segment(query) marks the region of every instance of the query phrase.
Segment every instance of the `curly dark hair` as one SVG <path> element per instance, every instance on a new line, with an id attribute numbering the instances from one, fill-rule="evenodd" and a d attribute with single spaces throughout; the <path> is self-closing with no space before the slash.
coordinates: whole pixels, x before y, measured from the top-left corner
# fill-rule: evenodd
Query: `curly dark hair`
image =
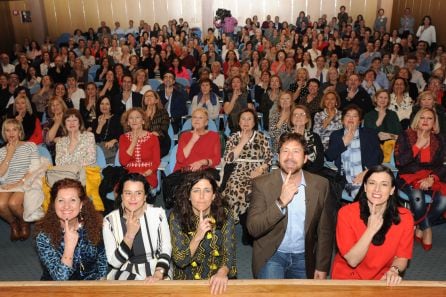
<path id="1" fill-rule="evenodd" d="M 388 232 L 392 224 L 398 225 L 401 220 L 398 209 L 396 194 L 396 188 L 394 193 L 390 195 L 383 216 L 383 224 L 379 231 L 373 236 L 372 242 L 375 246 L 379 246 L 383 244 L 385 240 L 387 232 Z M 395 188 L 395 178 L 392 171 L 387 167 L 383 165 L 377 165 L 370 168 L 365 175 L 363 179 L 363 183 L 354 201 L 359 201 L 360 213 L 360 217 L 366 226 L 370 215 L 370 211 L 367 198 L 364 190 L 364 186 L 372 174 L 384 172 L 388 174 L 391 178 L 391 186 Z"/>
<path id="2" fill-rule="evenodd" d="M 117 185 L 116 188 L 117 197 L 115 199 L 115 208 L 120 210 L 121 215 L 122 215 L 124 210 L 123 210 L 121 206 L 122 204 L 122 195 L 124 188 L 124 184 L 128 181 L 136 182 L 140 182 L 143 183 L 144 187 L 144 191 L 146 195 L 146 202 L 152 205 L 155 201 L 156 197 L 152 196 L 151 193 L 151 187 L 147 180 L 142 174 L 138 173 L 129 173 L 124 175 L 123 175 Z"/>
<path id="3" fill-rule="evenodd" d="M 85 189 L 79 181 L 72 179 L 66 178 L 56 182 L 51 189 L 50 195 L 51 197 L 47 212 L 43 219 L 37 222 L 35 230 L 35 235 L 41 232 L 49 236 L 52 244 L 56 249 L 60 245 L 63 235 L 62 229 L 60 223 L 60 218 L 56 215 L 55 208 L 55 201 L 59 191 L 63 189 L 75 189 L 78 191 L 78 195 L 82 203 L 82 208 L 80 214 L 84 228 L 85 228 L 88 240 L 95 245 L 97 245 L 102 242 L 102 222 L 103 218 L 101 214 L 95 210 L 90 198 L 86 194 Z"/>
<path id="4" fill-rule="evenodd" d="M 213 193 L 215 196 L 210 208 L 210 213 L 215 219 L 217 228 L 222 228 L 223 225 L 227 218 L 227 214 L 225 210 L 227 205 L 220 192 L 216 181 L 211 173 L 205 169 L 201 171 L 185 173 L 187 174 L 182 185 L 180 186 L 176 195 L 176 202 L 173 209 L 173 213 L 178 219 L 183 232 L 191 232 L 195 231 L 196 227 L 195 215 L 193 211 L 191 201 L 189 200 L 191 192 L 193 186 L 203 179 L 208 180 L 212 187 Z"/>

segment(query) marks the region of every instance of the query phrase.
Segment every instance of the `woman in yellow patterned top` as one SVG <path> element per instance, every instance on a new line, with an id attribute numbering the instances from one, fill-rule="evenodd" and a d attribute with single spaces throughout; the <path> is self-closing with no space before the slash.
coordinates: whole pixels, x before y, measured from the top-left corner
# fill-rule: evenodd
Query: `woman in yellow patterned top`
<path id="1" fill-rule="evenodd" d="M 189 174 L 179 191 L 174 209 L 170 216 L 170 225 L 172 245 L 173 279 L 190 280 L 210 279 L 211 294 L 223 293 L 226 289 L 228 278 L 236 278 L 236 245 L 234 223 L 234 218 L 226 206 L 218 189 L 217 184 L 211 174 L 205 171 L 197 171 Z"/>

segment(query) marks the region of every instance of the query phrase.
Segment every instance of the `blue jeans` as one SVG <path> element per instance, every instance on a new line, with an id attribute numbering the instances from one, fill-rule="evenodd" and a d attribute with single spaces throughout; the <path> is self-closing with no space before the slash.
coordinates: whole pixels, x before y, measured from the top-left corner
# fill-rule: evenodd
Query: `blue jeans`
<path id="1" fill-rule="evenodd" d="M 412 188 L 411 186 L 405 185 L 401 190 L 406 193 L 409 197 L 410 207 L 414 215 L 414 220 L 418 221 L 422 219 L 418 225 L 421 230 L 426 230 L 424 229 L 429 228 L 433 225 L 431 223 L 439 219 L 446 210 L 446 197 L 441 195 L 439 192 L 435 192 L 435 194 L 432 198 L 433 200 L 430 207 L 430 210 L 426 216 L 428 205 L 425 200 L 424 194 L 425 192 L 421 190 Z M 432 195 L 432 191 L 427 191 L 428 194 Z"/>
<path id="2" fill-rule="evenodd" d="M 285 253 L 276 251 L 273 255 L 264 265 L 261 269 L 258 275 L 258 279 L 307 279 L 305 261 L 305 253 Z"/>

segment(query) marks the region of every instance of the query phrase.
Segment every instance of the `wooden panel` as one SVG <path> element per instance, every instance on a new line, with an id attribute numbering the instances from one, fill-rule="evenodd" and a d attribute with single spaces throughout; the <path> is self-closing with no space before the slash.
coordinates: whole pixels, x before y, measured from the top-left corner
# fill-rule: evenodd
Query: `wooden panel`
<path id="1" fill-rule="evenodd" d="M 15 39 L 14 34 L 14 30 L 12 24 L 12 15 L 9 7 L 9 3 L 7 2 L 0 2 L 0 15 L 2 16 L 0 19 L 0 28 L 2 28 L 2 42 L 0 42 L 0 51 L 5 51 L 9 53 L 12 49 L 14 42 Z"/>
<path id="2" fill-rule="evenodd" d="M 96 31 L 99 26 L 100 26 L 99 9 L 98 1 L 96 0 L 83 0 L 82 3 L 84 7 L 86 23 L 86 26 L 83 31 L 88 28 L 91 27 Z"/>
<path id="3" fill-rule="evenodd" d="M 111 28 L 113 28 L 114 18 L 113 20 L 112 10 L 111 1 L 105 0 L 97 0 L 99 9 L 99 13 L 98 20 L 97 18 L 98 23 L 97 27 L 99 27 L 101 21 L 105 21 L 107 25 Z"/>
<path id="4" fill-rule="evenodd" d="M 142 15 L 140 7 L 141 0 L 136 0 L 129 3 L 127 3 L 127 13 L 129 17 L 129 19 L 133 19 L 134 23 L 134 26 L 139 26 L 139 22 L 141 18 Z M 127 21 L 126 25 L 128 23 Z M 121 25 L 123 25 L 122 22 Z"/>
<path id="5" fill-rule="evenodd" d="M 79 1 L 69 1 L 67 4 L 67 8 L 66 8 L 69 13 L 69 14 L 71 21 L 71 25 L 73 34 L 75 29 L 81 29 L 83 32 L 86 28 L 86 22 L 85 18 L 86 18 L 82 1 L 77 0 Z"/>
<path id="6" fill-rule="evenodd" d="M 325 281 L 303 280 L 230 280 L 224 296 L 235 297 L 246 297 L 250 296 L 261 297 L 286 297 L 290 296 L 309 297 L 355 297 L 359 296 L 366 297 L 386 296 L 399 297 L 415 296 L 420 297 L 445 296 L 446 292 L 446 282 L 418 282 L 404 281 L 400 286 L 389 288 L 381 281 Z M 193 297 L 210 296 L 208 281 L 163 281 L 152 284 L 146 284 L 140 281 L 92 281 L 74 282 L 0 282 L 0 289 L 2 296 L 18 297 L 24 296 L 43 297 L 51 296 L 56 297 L 95 297 L 126 296 L 131 297 L 142 296 L 146 297 L 157 296 L 174 297 L 172 296 Z"/>
<path id="7" fill-rule="evenodd" d="M 57 15 L 57 22 L 58 23 L 54 24 L 57 28 L 59 32 L 58 36 L 59 35 L 65 32 L 69 33 L 73 33 L 75 28 L 72 25 L 71 13 L 70 12 L 68 0 L 57 0 L 55 1 L 54 2 L 55 12 Z M 75 17 L 77 16 L 72 16 Z"/>
<path id="8" fill-rule="evenodd" d="M 308 5 L 307 10 L 307 14 L 311 16 L 310 20 L 312 22 L 316 22 L 319 18 L 321 15 L 321 1 L 311 1 L 311 5 Z M 326 3 L 328 3 L 327 1 Z"/>
<path id="9" fill-rule="evenodd" d="M 130 1 L 110 1 L 111 6 L 112 4 L 113 10 L 113 21 L 109 23 L 111 24 L 109 25 L 112 30 L 113 30 L 115 21 L 119 21 L 122 28 L 127 28 L 128 26 L 128 20 L 130 17 L 127 12 L 127 5 L 129 5 Z"/>
<path id="10" fill-rule="evenodd" d="M 61 31 L 59 29 L 56 24 L 57 24 L 58 20 L 58 16 L 55 10 L 54 1 L 56 0 L 44 0 L 43 4 L 44 6 L 45 15 L 47 24 L 48 31 L 48 35 L 54 38 L 55 37 L 59 35 Z"/>
<path id="11" fill-rule="evenodd" d="M 416 31 L 421 22 L 422 18 L 426 15 L 431 16 L 432 20 L 432 24 L 435 26 L 437 38 L 437 44 L 446 44 L 446 3 L 441 0 L 394 0 L 393 6 L 391 28 L 399 28 L 399 24 L 400 16 L 404 13 L 404 9 L 407 7 L 411 8 L 413 16 L 415 17 L 416 23 L 414 30 Z"/>

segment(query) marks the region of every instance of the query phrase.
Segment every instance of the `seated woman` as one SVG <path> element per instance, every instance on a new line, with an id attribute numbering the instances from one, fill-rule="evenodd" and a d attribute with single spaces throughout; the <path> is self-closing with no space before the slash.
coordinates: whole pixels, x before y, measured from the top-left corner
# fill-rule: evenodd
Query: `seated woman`
<path id="1" fill-rule="evenodd" d="M 213 92 L 211 87 L 212 83 L 211 79 L 206 78 L 200 80 L 200 91 L 197 95 L 193 97 L 191 106 L 191 110 L 194 111 L 196 108 L 201 107 L 208 109 L 209 118 L 212 120 L 218 119 L 221 108 L 218 95 Z"/>
<path id="2" fill-rule="evenodd" d="M 412 109 L 412 114 L 411 112 L 410 118 L 411 124 L 415 116 L 422 108 L 429 108 L 435 111 L 440 133 L 446 133 L 446 112 L 443 106 L 436 103 L 436 96 L 432 92 L 428 91 L 424 91 L 419 94 L 416 102 Z"/>
<path id="3" fill-rule="evenodd" d="M 437 114 L 433 109 L 425 108 L 421 108 L 414 117 L 410 127 L 401 134 L 398 138 L 395 147 L 395 162 L 398 169 L 398 173 L 397 182 L 398 188 L 408 195 L 411 209 L 414 215 L 415 223 L 417 226 L 415 232 L 415 239 L 422 244 L 423 249 L 427 251 L 432 248 L 432 231 L 431 227 L 434 222 L 440 218 L 446 209 L 446 194 L 445 189 L 446 175 L 446 168 L 443 164 L 446 153 L 446 145 L 444 137 L 439 131 L 439 126 Z M 432 198 L 431 206 L 426 202 L 425 195 L 430 195 Z"/>
<path id="4" fill-rule="evenodd" d="M 333 90 L 327 90 L 324 94 L 321 100 L 321 106 L 322 111 L 316 113 L 314 117 L 314 123 L 313 132 L 317 133 L 320 137 L 325 150 L 328 148 L 329 140 L 331 133 L 342 128 L 342 115 L 341 111 L 337 109 L 340 105 L 340 98 L 337 92 Z"/>
<path id="5" fill-rule="evenodd" d="M 228 115 L 228 125 L 231 132 L 235 132 L 238 128 L 237 123 L 238 116 L 241 111 L 248 107 L 250 108 L 254 108 L 250 92 L 247 91 L 246 86 L 244 86 L 242 80 L 240 76 L 233 76 L 230 82 L 230 90 L 225 93 L 224 103 L 223 108 L 226 115 Z"/>
<path id="6" fill-rule="evenodd" d="M 123 176 L 120 180 L 117 187 L 116 209 L 104 218 L 103 233 L 105 248 L 108 262 L 112 269 L 106 277 L 111 280 L 143 280 L 154 281 L 161 280 L 168 276 L 172 248 L 168 223 L 164 209 L 152 205 L 155 199 L 150 196 L 150 186 L 145 177 L 138 173 L 130 173 Z"/>
<path id="7" fill-rule="evenodd" d="M 27 175 L 35 166 L 39 164 L 39 156 L 35 144 L 30 142 L 23 141 L 24 137 L 24 130 L 22 124 L 16 119 L 7 119 L 3 122 L 2 129 L 2 137 L 7 144 L 0 149 L 0 217 L 6 221 L 10 226 L 11 230 L 10 237 L 11 241 L 26 240 L 30 234 L 30 225 L 23 220 L 24 205 L 23 207 L 24 195 L 24 186 Z"/>
<path id="8" fill-rule="evenodd" d="M 120 86 L 113 71 L 114 70 L 108 70 L 103 80 L 103 86 L 100 92 L 99 93 L 99 97 L 108 96 L 106 97 L 112 98 L 120 92 Z"/>
<path id="9" fill-rule="evenodd" d="M 226 289 L 228 278 L 235 278 L 237 274 L 236 261 L 236 248 L 234 220 L 231 212 L 225 205 L 224 200 L 220 193 L 216 182 L 212 175 L 205 171 L 199 171 L 189 175 L 187 179 L 181 186 L 178 196 L 178 201 L 169 218 L 172 242 L 173 279 L 178 280 L 196 280 L 209 279 L 211 294 L 223 293 Z"/>
<path id="10" fill-rule="evenodd" d="M 64 131 L 65 131 L 64 136 L 59 139 L 56 144 L 56 154 L 55 161 L 56 165 L 74 165 L 87 166 L 96 164 L 96 153 L 95 138 L 93 133 L 86 131 L 83 122 L 82 117 L 79 111 L 75 109 L 68 109 L 65 113 L 62 120 Z"/>
<path id="11" fill-rule="evenodd" d="M 95 137 L 96 144 L 100 146 L 104 153 L 106 160 L 107 164 L 113 164 L 115 159 L 116 154 L 118 149 L 118 144 L 119 138 L 123 132 L 119 117 L 114 114 L 112 109 L 111 100 L 107 97 L 101 97 L 97 103 L 98 107 L 96 119 L 93 120 L 92 127 L 92 132 L 94 133 Z"/>
<path id="12" fill-rule="evenodd" d="M 290 124 L 291 132 L 296 133 L 303 135 L 307 143 L 306 150 L 307 160 L 303 168 L 308 171 L 314 173 L 319 173 L 323 167 L 324 163 L 324 148 L 322 144 L 321 140 L 318 134 L 314 133 L 311 129 L 312 123 L 310 111 L 305 105 L 297 105 L 292 107 L 289 120 Z"/>
<path id="13" fill-rule="evenodd" d="M 33 110 L 31 103 L 29 99 L 26 95 L 25 91 L 20 91 L 14 101 L 14 102 L 10 107 L 7 116 L 9 118 L 14 118 L 19 121 L 22 125 L 24 130 L 24 140 L 39 144 L 43 142 L 42 130 L 41 126 L 40 121 Z"/>
<path id="14" fill-rule="evenodd" d="M 347 205 L 339 210 L 336 229 L 336 239 L 338 250 L 333 263 L 332 279 L 385 280 L 388 286 L 393 286 L 402 282 L 401 273 L 407 268 L 408 260 L 412 258 L 413 242 L 413 218 L 408 210 L 398 206 L 395 184 L 395 177 L 390 169 L 382 165 L 378 165 L 370 168 L 364 176 L 361 190 L 354 203 Z"/>
<path id="15" fill-rule="evenodd" d="M 372 129 L 360 127 L 362 119 L 362 111 L 358 106 L 351 104 L 346 107 L 342 113 L 342 118 L 343 128 L 334 132 L 330 135 L 330 139 L 328 148 L 325 152 L 327 161 L 333 161 L 338 169 L 338 173 L 344 177 L 346 183 L 344 188 L 351 201 L 355 197 L 363 181 L 363 178 L 369 168 L 373 166 L 378 165 L 382 162 L 383 156 L 380 146 L 379 139 L 376 132 Z"/>
<path id="16" fill-rule="evenodd" d="M 278 150 L 279 139 L 281 135 L 289 130 L 289 121 L 291 113 L 291 110 L 293 106 L 292 98 L 292 94 L 289 92 L 284 92 L 280 95 L 278 103 L 277 109 L 271 110 L 269 118 L 269 131 L 271 139 L 272 144 L 272 148 L 273 154 L 277 154 Z"/>
<path id="17" fill-rule="evenodd" d="M 384 158 L 383 162 L 390 162 L 391 156 L 393 152 L 395 141 L 402 130 L 401 124 L 396 113 L 389 109 L 390 96 L 387 90 L 380 90 L 375 93 L 374 100 L 375 109 L 371 111 L 364 116 L 364 127 L 370 128 L 376 130 L 381 143 L 381 146 L 384 154 Z"/>
<path id="18" fill-rule="evenodd" d="M 102 217 L 94 208 L 92 203 L 80 182 L 75 180 L 66 178 L 56 182 L 51 189 L 51 198 L 47 213 L 43 219 L 37 223 L 35 231 L 37 252 L 43 267 L 43 274 L 40 280 L 96 280 L 103 279 L 107 272 L 107 261 L 101 232 L 102 222 Z"/>
<path id="19" fill-rule="evenodd" d="M 412 112 L 413 104 L 413 99 L 409 96 L 408 87 L 406 80 L 400 77 L 396 77 L 392 84 L 392 92 L 390 95 L 390 104 L 388 108 L 389 109 L 397 113 L 400 122 L 403 129 L 405 129 L 409 126 L 410 122 L 410 116 Z"/>
<path id="20" fill-rule="evenodd" d="M 92 125 L 93 121 L 97 119 L 97 111 L 96 104 L 98 100 L 98 90 L 96 84 L 92 82 L 88 82 L 86 86 L 86 98 L 81 98 L 79 105 L 79 110 L 82 116 L 86 129 L 90 131 L 92 130 Z"/>
<path id="21" fill-rule="evenodd" d="M 171 145 L 171 140 L 168 134 L 168 130 L 170 121 L 168 113 L 162 104 L 158 93 L 154 90 L 150 90 L 145 92 L 143 100 L 142 106 L 145 112 L 147 119 L 147 124 L 146 126 L 148 131 L 157 136 L 160 144 L 161 157 L 165 156 L 169 153 Z"/>
<path id="22" fill-rule="evenodd" d="M 48 103 L 48 120 L 43 126 L 43 138 L 46 146 L 52 156 L 54 161 L 56 149 L 56 142 L 64 135 L 63 124 L 63 117 L 65 113 L 68 109 L 64 101 L 57 97 L 52 97 Z"/>
<path id="23" fill-rule="evenodd" d="M 265 86 L 264 90 L 260 85 L 256 85 L 256 90 L 261 89 L 262 90 L 258 98 L 256 94 L 256 100 L 260 100 L 259 101 L 258 111 L 263 114 L 264 129 L 269 131 L 269 116 L 272 110 L 277 109 L 279 99 L 282 89 L 282 83 L 280 77 L 276 75 L 271 76 L 269 72 L 265 71 L 262 74 L 262 80 L 268 78 L 269 84 Z"/>
<path id="24" fill-rule="evenodd" d="M 268 172 L 269 168 L 272 164 L 272 157 L 273 157 L 268 139 L 262 133 L 257 131 L 258 127 L 258 119 L 256 113 L 251 109 L 244 109 L 239 116 L 239 121 L 240 131 L 231 135 L 227 141 L 223 159 L 226 164 L 224 175 L 220 190 L 231 208 L 236 223 L 240 220 L 243 230 L 243 236 L 242 240 L 244 244 L 249 243 L 248 238 L 248 233 L 246 229 L 246 213 L 249 203 L 245 198 L 251 191 L 252 184 L 251 183 L 252 179 Z M 226 173 L 227 166 L 233 167 L 230 173 Z"/>
<path id="25" fill-rule="evenodd" d="M 145 126 L 147 121 L 145 112 L 140 108 L 131 108 L 122 115 L 121 119 L 121 123 L 126 133 L 122 134 L 119 139 L 119 156 L 120 164 L 124 167 L 131 173 L 140 173 L 145 177 L 152 188 L 155 189 L 158 184 L 157 171 L 160 164 L 160 145 L 157 136 L 152 133 L 145 130 Z"/>
<path id="26" fill-rule="evenodd" d="M 189 72 L 188 72 L 186 67 L 183 66 L 181 61 L 178 57 L 174 57 L 172 60 L 172 65 L 169 70 L 173 72 L 174 73 L 176 78 L 183 78 L 190 82 L 191 80 L 191 78 Z"/>
<path id="27" fill-rule="evenodd" d="M 131 88 L 132 92 L 141 93 L 139 94 L 144 95 L 147 91 L 152 89 L 150 85 L 146 83 L 147 81 L 147 75 L 144 69 L 137 69 L 134 78 L 134 83 Z"/>
<path id="28" fill-rule="evenodd" d="M 318 79 L 312 78 L 310 79 L 309 79 L 306 85 L 306 89 L 308 90 L 308 93 L 303 93 L 294 101 L 298 104 L 306 106 L 310 111 L 312 119 L 316 113 L 320 111 L 321 99 L 321 94 L 319 93 L 319 89 L 320 83 Z"/>
<path id="29" fill-rule="evenodd" d="M 204 108 L 196 108 L 192 114 L 192 130 L 182 133 L 179 138 L 176 162 L 174 171 L 180 170 L 187 171 L 196 171 L 205 168 L 214 168 L 221 162 L 221 154 L 220 137 L 217 132 L 207 130 L 208 120 L 208 111 Z"/>

